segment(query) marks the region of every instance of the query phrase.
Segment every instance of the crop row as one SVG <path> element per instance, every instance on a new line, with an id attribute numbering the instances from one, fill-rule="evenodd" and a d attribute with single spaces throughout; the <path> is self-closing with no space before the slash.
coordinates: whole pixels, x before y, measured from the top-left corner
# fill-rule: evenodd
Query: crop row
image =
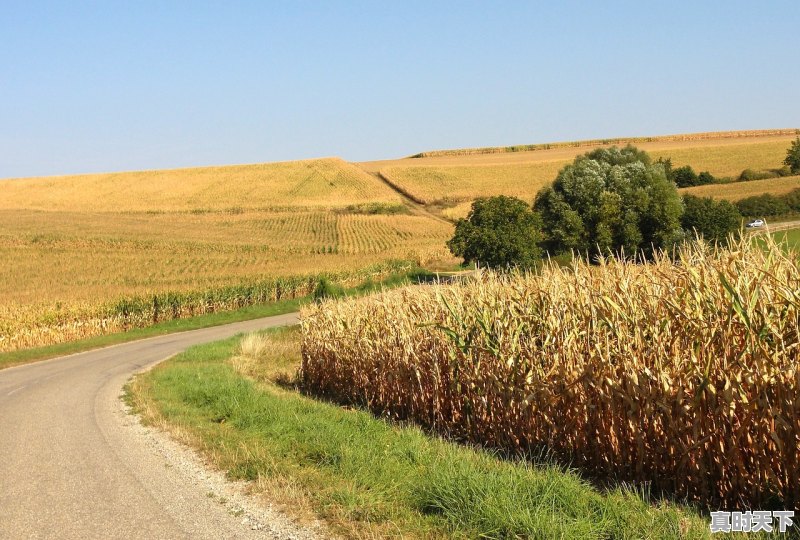
<path id="1" fill-rule="evenodd" d="M 343 402 L 364 406 L 389 417 L 413 421 L 451 437 L 516 453 L 547 453 L 594 475 L 649 485 L 655 490 L 711 504 L 779 504 L 790 508 L 800 500 L 800 262 L 773 245 L 763 249 L 744 242 L 728 251 L 688 245 L 672 257 L 662 256 L 650 265 L 611 260 L 596 265 L 577 263 L 567 269 L 548 265 L 537 274 L 503 276 L 488 273 L 464 283 L 390 291 L 369 298 L 327 303 L 304 308 L 301 381 L 307 391 Z"/>
<path id="2" fill-rule="evenodd" d="M 412 264 L 402 261 L 389 261 L 360 270 L 292 276 L 249 281 L 239 285 L 212 287 L 207 289 L 188 291 L 170 291 L 130 296 L 106 303 L 60 306 L 50 309 L 43 309 L 32 306 L 5 307 L 0 310 L 0 352 L 43 346 L 149 326 L 158 322 L 238 309 L 244 307 L 310 295 L 322 277 L 344 286 L 351 286 L 368 279 L 380 279 L 390 274 L 407 271 Z"/>

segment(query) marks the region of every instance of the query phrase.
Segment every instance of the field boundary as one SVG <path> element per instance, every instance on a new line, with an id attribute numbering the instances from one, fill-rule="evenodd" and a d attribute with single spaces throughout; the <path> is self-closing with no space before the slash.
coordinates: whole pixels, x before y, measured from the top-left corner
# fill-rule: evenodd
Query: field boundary
<path id="1" fill-rule="evenodd" d="M 668 142 L 749 138 L 776 136 L 800 135 L 800 129 L 796 128 L 726 131 L 653 136 L 606 138 L 520 145 L 441 150 L 425 151 L 409 156 L 409 158 L 419 158 L 504 153 L 537 151 L 571 147 L 591 147 L 618 144 L 629 144 L 653 142 Z"/>

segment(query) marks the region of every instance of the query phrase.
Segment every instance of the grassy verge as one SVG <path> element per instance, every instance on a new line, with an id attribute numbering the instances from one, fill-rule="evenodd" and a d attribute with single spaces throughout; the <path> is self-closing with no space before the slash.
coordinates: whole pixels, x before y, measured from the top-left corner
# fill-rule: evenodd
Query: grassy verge
<path id="1" fill-rule="evenodd" d="M 299 332 L 297 328 L 275 330 L 196 347 L 136 378 L 127 388 L 128 400 L 147 422 L 164 427 L 196 447 L 232 478 L 251 480 L 255 489 L 293 510 L 323 517 L 334 532 L 348 537 L 455 538 L 697 538 L 707 537 L 708 522 L 684 508 L 668 503 L 653 503 L 640 493 L 622 488 L 599 492 L 574 473 L 552 465 L 505 461 L 485 452 L 433 438 L 414 427 L 393 425 L 363 412 L 313 400 L 294 391 L 291 384 L 299 362 Z"/>
<path id="2" fill-rule="evenodd" d="M 772 233 L 773 237 L 781 244 L 785 243 L 790 249 L 800 249 L 800 228 L 785 231 L 781 231 Z"/>
<path id="3" fill-rule="evenodd" d="M 13 366 L 91 350 L 141 339 L 179 332 L 193 330 L 297 311 L 302 304 L 313 299 L 309 296 L 262 305 L 251 306 L 233 311 L 215 313 L 183 319 L 177 319 L 161 322 L 148 327 L 134 329 L 124 332 L 91 337 L 87 339 L 16 351 L 0 353 L 0 370 Z M 431 274 L 421 269 L 410 273 L 393 275 L 380 282 L 367 281 L 356 287 L 345 289 L 337 289 L 337 295 L 351 295 L 366 294 L 380 288 L 389 288 L 413 281 L 430 279 Z"/>

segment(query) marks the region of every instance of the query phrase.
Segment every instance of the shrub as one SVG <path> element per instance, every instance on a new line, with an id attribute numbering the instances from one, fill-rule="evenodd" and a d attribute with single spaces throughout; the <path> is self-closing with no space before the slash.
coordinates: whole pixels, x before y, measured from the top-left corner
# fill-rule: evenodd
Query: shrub
<path id="1" fill-rule="evenodd" d="M 339 285 L 332 283 L 325 277 L 320 277 L 313 293 L 313 298 L 318 301 L 331 298 L 339 298 L 344 296 L 344 289 Z"/>
<path id="2" fill-rule="evenodd" d="M 715 177 L 708 171 L 702 171 L 698 176 L 698 185 L 705 185 L 717 183 L 720 183 L 720 180 Z"/>
<path id="3" fill-rule="evenodd" d="M 687 165 L 686 166 L 680 167 L 674 170 L 673 175 L 673 179 L 678 188 L 690 187 L 699 185 L 699 178 L 691 166 Z"/>
<path id="4" fill-rule="evenodd" d="M 535 266 L 541 258 L 541 252 L 538 244 L 541 240 L 540 223 L 538 218 L 524 201 L 513 197 L 498 196 L 477 200 L 473 203 L 468 217 L 457 222 L 453 238 L 446 243 L 453 254 L 464 259 L 464 264 L 475 263 L 494 268 L 507 268 L 513 266 L 528 268 Z"/>
<path id="5" fill-rule="evenodd" d="M 790 192 L 783 197 L 784 201 L 792 212 L 800 212 L 800 187 Z"/>
<path id="6" fill-rule="evenodd" d="M 761 194 L 763 195 L 754 196 L 742 199 L 735 203 L 739 211 L 743 216 L 752 217 L 777 216 L 789 213 L 790 209 L 787 203 L 783 198 L 770 194 Z"/>
<path id="7" fill-rule="evenodd" d="M 726 244 L 730 238 L 735 238 L 741 229 L 742 217 L 736 206 L 725 200 L 716 201 L 709 197 L 702 198 L 686 194 L 683 198 L 684 204 L 684 213 L 682 217 L 682 225 L 689 235 L 697 234 L 707 241 L 714 243 L 721 243 Z"/>
<path id="8" fill-rule="evenodd" d="M 750 168 L 743 170 L 739 177 L 739 181 L 747 181 L 760 180 L 778 177 L 778 173 L 771 171 L 756 171 Z"/>

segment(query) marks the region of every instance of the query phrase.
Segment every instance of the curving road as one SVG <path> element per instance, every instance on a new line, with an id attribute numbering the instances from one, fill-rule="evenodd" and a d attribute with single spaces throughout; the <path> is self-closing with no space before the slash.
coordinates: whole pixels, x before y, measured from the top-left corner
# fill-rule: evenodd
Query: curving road
<path id="1" fill-rule="evenodd" d="M 262 537 L 265 531 L 253 531 L 222 505 L 214 501 L 203 487 L 191 484 L 180 471 L 174 471 L 131 426 L 120 405 L 121 386 L 135 373 L 195 344 L 226 338 L 241 332 L 296 323 L 299 317 L 294 313 L 153 338 L 41 362 L 0 370 L 0 538 L 248 538 L 254 535 Z"/>

